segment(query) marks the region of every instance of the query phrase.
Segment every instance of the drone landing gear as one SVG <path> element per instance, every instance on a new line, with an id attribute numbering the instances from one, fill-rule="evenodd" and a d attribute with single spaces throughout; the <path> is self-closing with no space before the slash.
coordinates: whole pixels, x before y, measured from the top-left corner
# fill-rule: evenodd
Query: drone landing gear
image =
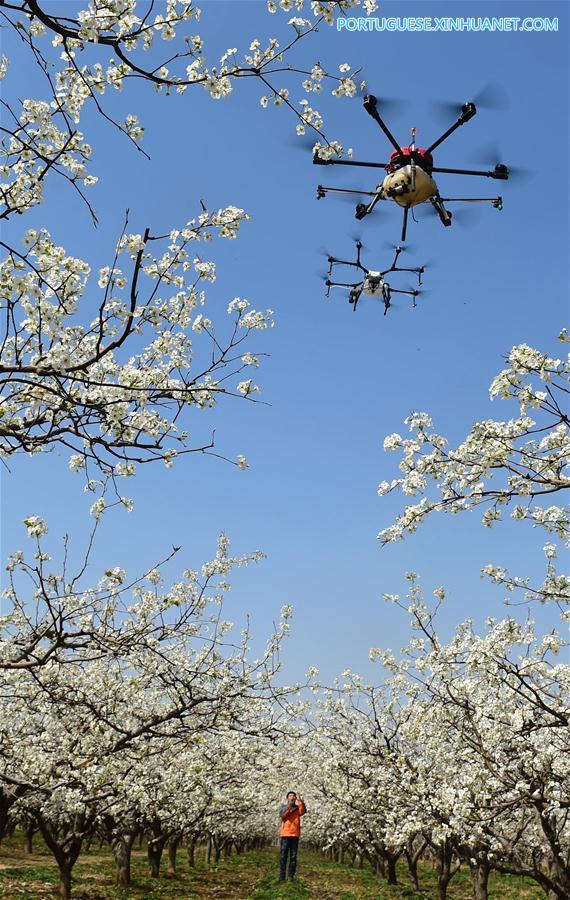
<path id="1" fill-rule="evenodd" d="M 385 316 L 391 305 L 391 297 L 392 293 L 404 294 L 412 297 L 412 307 L 417 308 L 416 298 L 421 292 L 417 290 L 403 290 L 392 288 L 387 284 L 385 284 L 383 293 L 384 307 L 384 314 Z"/>
<path id="2" fill-rule="evenodd" d="M 406 241 L 407 227 L 408 222 L 409 208 L 405 206 L 403 214 L 403 221 L 402 225 L 401 240 L 403 244 Z"/>
<path id="3" fill-rule="evenodd" d="M 430 198 L 430 202 L 435 210 L 440 220 L 445 227 L 451 226 L 452 222 L 452 215 L 445 207 L 441 197 L 438 194 L 435 198 Z"/>
<path id="4" fill-rule="evenodd" d="M 373 197 L 373 199 L 367 204 L 361 203 L 357 204 L 355 211 L 355 218 L 360 221 L 372 212 L 377 204 L 383 197 L 381 190 L 378 190 Z"/>
<path id="5" fill-rule="evenodd" d="M 356 307 L 362 293 L 362 287 L 355 287 L 350 291 L 349 296 L 349 302 L 352 306 L 354 311 L 356 311 Z"/>

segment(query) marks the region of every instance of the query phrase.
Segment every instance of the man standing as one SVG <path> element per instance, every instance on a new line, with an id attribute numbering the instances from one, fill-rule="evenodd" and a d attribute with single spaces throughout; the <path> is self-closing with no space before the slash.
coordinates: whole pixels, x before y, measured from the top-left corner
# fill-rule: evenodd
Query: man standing
<path id="1" fill-rule="evenodd" d="M 291 790 L 287 795 L 287 803 L 280 806 L 279 815 L 281 823 L 280 834 L 280 882 L 285 880 L 287 865 L 289 859 L 288 874 L 289 880 L 293 880 L 295 876 L 297 860 L 297 856 L 301 825 L 300 818 L 306 813 L 306 807 L 301 797 Z"/>

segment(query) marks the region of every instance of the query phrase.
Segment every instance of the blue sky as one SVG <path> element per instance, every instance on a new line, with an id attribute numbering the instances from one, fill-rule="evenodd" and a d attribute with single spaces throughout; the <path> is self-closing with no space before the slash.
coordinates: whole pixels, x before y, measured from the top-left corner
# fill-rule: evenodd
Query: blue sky
<path id="1" fill-rule="evenodd" d="M 275 310 L 277 326 L 254 343 L 271 354 L 259 377 L 268 406 L 222 404 L 215 416 L 219 449 L 233 456 L 243 452 L 252 467 L 245 473 L 214 459 L 190 456 L 168 471 L 162 466 L 146 467 L 129 486 L 136 510 L 111 517 L 100 537 L 92 568 L 121 564 L 134 572 L 165 556 L 172 544 L 184 546 L 171 572 L 210 558 L 218 531 L 228 532 L 237 553 L 262 548 L 269 559 L 236 579 L 227 614 L 238 623 L 250 612 L 257 637 L 263 638 L 284 602 L 296 609 L 286 671 L 294 677 L 316 663 L 328 678 L 346 666 L 366 672 L 369 646 L 401 647 L 408 633 L 405 617 L 382 601 L 383 592 L 405 592 L 404 571 L 417 570 L 428 592 L 442 584 L 450 590 L 441 621 L 445 633 L 467 616 L 502 615 L 502 591 L 481 581 L 479 571 L 488 562 L 503 563 L 522 575 L 542 574 L 541 536 L 518 524 L 484 531 L 477 515 L 437 518 L 405 543 L 381 549 L 375 537 L 401 506 L 401 501 L 376 497 L 377 483 L 395 476 L 397 458 L 382 451 L 383 436 L 399 429 L 410 410 L 429 409 L 439 431 L 458 441 L 477 418 L 514 416 L 516 408 L 488 401 L 487 387 L 513 344 L 523 341 L 558 352 L 555 338 L 566 319 L 568 282 L 568 3 L 541 2 L 405 2 L 381 3 L 378 15 L 559 16 L 559 33 L 340 34 L 324 27 L 298 58 L 331 69 L 344 61 L 362 66 L 370 89 L 380 96 L 406 99 L 406 108 L 388 119 L 402 143 L 415 125 L 420 145 L 431 142 L 444 127 L 433 122 L 429 104 L 437 99 L 467 101 L 489 81 L 500 81 L 509 99 L 508 112 L 482 111 L 439 149 L 437 165 L 471 167 L 473 153 L 495 142 L 507 163 L 534 172 L 528 180 L 508 183 L 440 176 L 442 194 L 504 195 L 504 211 L 483 207 L 471 225 L 444 229 L 435 219 L 411 225 L 412 264 L 433 260 L 425 282 L 430 291 L 414 311 L 399 302 L 386 318 L 375 304 L 363 304 L 354 315 L 340 291 L 326 302 L 317 274 L 326 268 L 319 247 L 338 255 L 352 254 L 350 233 L 360 231 L 371 267 L 386 268 L 390 257 L 382 242 L 398 240 L 401 213 L 388 204 L 362 225 L 355 222 L 351 206 L 331 198 L 315 201 L 317 183 L 375 186 L 374 173 L 314 168 L 309 153 L 295 149 L 294 123 L 287 111 L 259 108 L 260 89 L 252 80 L 237 84 L 230 99 L 213 103 L 201 89 L 167 99 L 137 85 L 111 101 L 111 108 L 137 113 L 147 128 L 144 144 L 150 164 L 98 118 L 87 114 L 83 127 L 95 149 L 94 168 L 101 181 L 91 194 L 101 222 L 96 232 L 73 196 L 50 189 L 41 212 L 11 226 L 12 236 L 40 220 L 71 253 L 87 258 L 94 268 L 107 263 L 127 205 L 134 232 L 150 224 L 158 231 L 177 226 L 196 212 L 202 196 L 211 207 L 234 203 L 253 215 L 238 241 L 214 245 L 219 280 L 209 293 L 222 311 L 234 295 Z M 25 544 L 22 518 L 33 513 L 46 517 L 54 541 L 67 530 L 79 548 L 85 535 L 88 501 L 64 454 L 11 461 L 2 474 L 2 556 Z M 210 54 L 278 34 L 283 27 L 256 2 L 205 2 L 199 30 Z M 320 96 L 317 105 L 326 116 L 327 132 L 353 147 L 357 158 L 385 160 L 388 143 L 358 102 Z M 6 36 L 4 50 L 15 62 L 4 86 L 8 96 L 34 95 L 35 75 L 21 60 L 17 87 L 14 78 L 18 51 Z M 536 619 L 546 628 L 558 622 L 554 611 L 538 610 Z"/>

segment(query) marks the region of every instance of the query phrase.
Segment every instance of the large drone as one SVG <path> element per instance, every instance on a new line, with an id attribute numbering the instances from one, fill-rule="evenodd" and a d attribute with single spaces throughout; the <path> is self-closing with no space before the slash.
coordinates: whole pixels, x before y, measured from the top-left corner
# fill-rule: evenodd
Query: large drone
<path id="1" fill-rule="evenodd" d="M 490 171 L 434 167 L 432 152 L 460 127 L 474 117 L 477 110 L 474 102 L 463 103 L 458 120 L 427 148 L 416 147 L 416 129 L 411 129 L 412 139 L 409 146 L 401 146 L 385 124 L 378 111 L 378 100 L 372 95 L 367 95 L 363 102 L 364 108 L 377 123 L 394 148 L 388 163 L 351 160 L 325 159 L 318 155 L 318 149 L 313 156 L 313 163 L 317 165 L 338 165 L 386 169 L 387 174 L 372 192 L 340 188 L 317 186 L 317 198 L 324 198 L 328 193 L 361 195 L 371 199 L 357 204 L 355 214 L 357 219 L 362 219 L 371 213 L 381 200 L 391 200 L 403 208 L 403 219 L 401 241 L 405 243 L 410 209 L 420 204 L 430 203 L 444 226 L 451 226 L 452 214 L 444 204 L 450 202 L 487 202 L 499 210 L 503 208 L 502 196 L 477 198 L 463 197 L 442 197 L 433 177 L 434 173 L 442 173 L 483 177 L 507 181 L 510 169 L 499 163 Z"/>
<path id="2" fill-rule="evenodd" d="M 405 248 L 396 245 L 394 259 L 390 267 L 383 271 L 376 271 L 367 268 L 361 261 L 362 242 L 358 239 L 356 243 L 357 256 L 355 261 L 345 260 L 328 255 L 329 270 L 325 277 L 326 297 L 330 296 L 331 287 L 349 288 L 349 302 L 355 311 L 361 295 L 383 299 L 385 316 L 391 304 L 391 293 L 403 294 L 412 297 L 412 305 L 416 307 L 416 297 L 421 293 L 419 289 L 402 290 L 391 287 L 384 277 L 391 272 L 411 272 L 417 275 L 419 288 L 422 283 L 422 276 L 425 270 L 424 266 L 416 267 L 401 267 L 397 265 L 399 257 Z M 339 282 L 332 280 L 333 266 L 340 266 L 354 267 L 363 275 L 355 282 Z"/>

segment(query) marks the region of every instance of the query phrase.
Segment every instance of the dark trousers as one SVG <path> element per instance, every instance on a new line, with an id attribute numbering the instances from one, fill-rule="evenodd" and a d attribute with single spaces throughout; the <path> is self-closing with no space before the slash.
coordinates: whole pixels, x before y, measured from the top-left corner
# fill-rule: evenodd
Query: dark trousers
<path id="1" fill-rule="evenodd" d="M 287 860 L 289 860 L 288 873 L 289 878 L 294 878 L 296 870 L 299 837 L 280 837 L 280 879 L 285 880 L 287 865 Z"/>

